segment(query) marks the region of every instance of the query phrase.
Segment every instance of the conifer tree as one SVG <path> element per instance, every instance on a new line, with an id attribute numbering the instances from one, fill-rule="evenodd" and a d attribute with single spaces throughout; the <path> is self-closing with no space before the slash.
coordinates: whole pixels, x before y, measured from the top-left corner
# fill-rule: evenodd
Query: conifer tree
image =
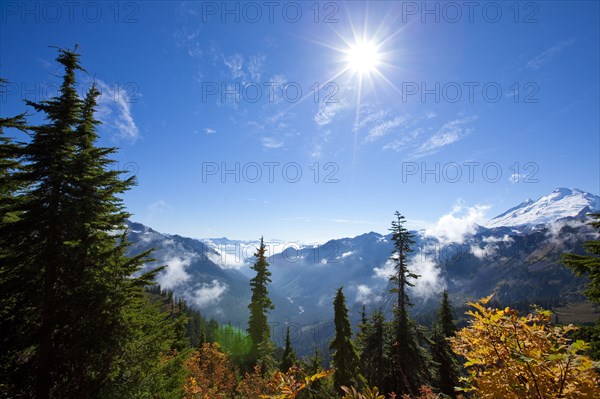
<path id="1" fill-rule="evenodd" d="M 250 313 L 248 326 L 247 330 L 251 339 L 250 366 L 252 367 L 259 357 L 264 357 L 268 355 L 265 351 L 274 346 L 262 341 L 270 341 L 270 332 L 267 317 L 267 313 L 274 308 L 268 294 L 267 284 L 271 282 L 271 273 L 268 269 L 269 264 L 266 259 L 266 247 L 261 236 L 260 246 L 255 254 L 256 261 L 251 268 L 257 273 L 250 281 L 251 291 L 252 291 L 250 304 L 248 306 Z M 259 355 L 259 348 L 262 344 L 263 349 Z M 272 356 L 274 349 L 269 355 Z"/>
<path id="2" fill-rule="evenodd" d="M 361 321 L 358 327 L 359 329 L 356 335 L 356 345 L 360 360 L 360 370 L 362 375 L 366 377 L 365 359 L 367 355 L 366 350 L 366 340 L 371 329 L 371 325 L 366 313 L 366 307 L 363 303 L 360 314 Z M 368 382 L 368 379 L 365 380 Z"/>
<path id="3" fill-rule="evenodd" d="M 600 239 L 587 241 L 584 245 L 587 255 L 582 255 L 570 253 L 563 255 L 563 263 L 578 276 L 587 276 L 589 281 L 584 292 L 590 301 L 600 306 Z M 586 334 L 586 339 L 590 344 L 589 356 L 596 360 L 600 360 L 600 317 L 593 328 L 582 329 L 582 333 Z M 589 224 L 600 231 L 600 214 L 594 214 L 590 216 L 594 219 Z"/>
<path id="4" fill-rule="evenodd" d="M 70 253 L 64 242 L 68 240 L 69 224 L 66 216 L 68 179 L 69 168 L 74 156 L 75 131 L 80 120 L 81 102 L 75 90 L 75 72 L 80 69 L 78 55 L 75 51 L 60 50 L 57 60 L 66 70 L 57 97 L 37 103 L 26 102 L 37 111 L 44 112 L 47 124 L 29 127 L 32 138 L 24 149 L 23 166 L 17 173 L 18 178 L 23 184 L 23 193 L 12 210 L 19 218 L 3 225 L 2 237 L 10 231 L 10 240 L 7 244 L 7 254 L 1 258 L 3 272 L 12 269 L 6 275 L 10 296 L 24 300 L 13 310 L 17 313 L 16 318 L 25 324 L 14 326 L 16 330 L 30 330 L 22 336 L 14 349 L 22 354 L 28 347 L 33 353 L 19 363 L 8 365 L 12 373 L 22 376 L 15 379 L 18 383 L 13 394 L 48 398 L 58 378 L 57 370 L 61 365 L 56 362 L 56 333 L 61 322 L 60 317 L 57 313 L 66 298 L 61 296 L 65 291 L 61 289 L 64 265 L 68 265 Z M 29 315 L 22 315 L 26 310 Z"/>
<path id="5" fill-rule="evenodd" d="M 5 135 L 4 129 L 11 128 L 25 131 L 26 127 L 25 114 L 23 113 L 16 116 L 8 117 L 4 117 L 0 116 L 0 224 L 4 218 L 15 217 L 16 215 L 9 216 L 7 212 L 14 208 L 15 194 L 21 185 L 15 177 L 14 173 L 21 168 L 20 157 L 22 153 L 22 147 L 9 137 Z M 0 94 L 4 93 L 4 87 L 8 82 L 4 79 L 0 77 Z"/>
<path id="6" fill-rule="evenodd" d="M 102 388 L 111 385 L 119 376 L 128 374 L 128 368 L 144 363 L 159 366 L 160 354 L 181 347 L 177 342 L 183 330 L 174 317 L 168 322 L 151 322 L 147 320 L 166 320 L 162 314 L 154 319 L 145 316 L 150 304 L 138 301 L 146 297 L 143 289 L 160 269 L 138 277 L 132 277 L 147 257 L 147 252 L 131 258 L 125 255 L 128 245 L 125 233 L 115 235 L 113 231 L 124 231 L 127 216 L 120 197 L 133 183 L 133 178 L 121 180 L 119 172 L 110 170 L 113 148 L 100 148 L 96 146 L 98 122 L 93 118 L 98 92 L 93 85 L 83 100 L 76 93 L 76 72 L 82 71 L 77 50 L 61 49 L 57 59 L 65 71 L 58 95 L 48 100 L 26 103 L 45 116 L 44 124 L 27 127 L 32 140 L 22 149 L 15 177 L 20 184 L 18 199 L 9 202 L 7 213 L 16 216 L 0 223 L 2 241 L 0 256 L 0 288 L 9 300 L 10 321 L 2 326 L 2 345 L 7 344 L 2 360 L 3 374 L 2 388 L 8 397 L 70 397 L 85 398 L 98 397 Z M 141 319 L 145 320 L 145 332 L 160 348 L 132 353 L 133 340 L 139 336 Z M 149 381 L 154 368 L 146 367 L 142 381 Z M 153 378 L 154 392 L 160 391 L 161 378 Z M 4 334 L 17 334 L 18 339 L 6 340 Z M 127 357 L 135 353 L 136 359 Z"/>
<path id="7" fill-rule="evenodd" d="M 385 317 L 380 308 L 372 314 L 371 319 L 366 325 L 360 356 L 360 367 L 361 373 L 366 379 L 368 386 L 382 388 L 384 387 L 384 377 L 387 371 L 387 366 L 386 362 L 387 356 L 385 352 Z"/>
<path id="8" fill-rule="evenodd" d="M 275 351 L 275 346 L 266 333 L 263 339 L 258 346 L 257 351 L 257 357 L 256 364 L 260 367 L 261 371 L 261 375 L 265 376 L 271 374 L 276 368 L 276 361 L 273 355 Z"/>
<path id="9" fill-rule="evenodd" d="M 334 301 L 334 315 L 335 335 L 333 339 L 330 343 L 330 348 L 332 355 L 334 370 L 334 388 L 337 393 L 341 392 L 341 386 L 351 387 L 350 386 L 358 387 L 363 384 L 364 380 L 359 371 L 359 358 L 358 353 L 352 340 L 352 332 L 350 323 L 348 317 L 348 310 L 346 306 L 346 300 L 341 286 L 337 291 Z"/>
<path id="10" fill-rule="evenodd" d="M 453 320 L 452 310 L 447 290 L 444 290 L 437 320 L 433 328 L 432 343 L 431 349 L 432 353 L 432 359 L 435 365 L 436 387 L 444 394 L 452 398 L 456 398 L 455 387 L 459 387 L 460 369 L 460 365 L 456 356 L 452 350 L 451 345 L 447 338 L 454 337 L 457 330 Z"/>
<path id="11" fill-rule="evenodd" d="M 395 336 L 393 355 L 392 379 L 394 380 L 394 391 L 398 394 L 415 394 L 426 379 L 427 367 L 423 348 L 419 346 L 417 327 L 409 315 L 408 310 L 412 305 L 407 292 L 408 287 L 414 286 L 412 280 L 420 277 L 408 269 L 408 255 L 412 252 L 413 236 L 404 226 L 405 218 L 397 211 L 395 211 L 396 220 L 392 221 L 392 241 L 394 247 L 391 258 L 394 263 L 395 273 L 389 280 L 396 286 L 391 291 L 397 294 L 397 301 L 395 309 L 395 318 L 394 322 Z"/>
<path id="12" fill-rule="evenodd" d="M 123 329 L 124 335 L 119 341 L 119 345 L 114 349 L 115 355 L 108 378 L 98 389 L 97 399 L 129 398 L 156 398 L 180 399 L 186 375 L 183 365 L 189 353 L 189 343 L 184 335 L 187 318 L 183 314 L 161 311 L 162 301 L 151 302 L 148 296 L 144 294 L 143 285 L 128 289 L 130 298 L 122 312 L 124 318 Z"/>
<path id="13" fill-rule="evenodd" d="M 332 396 L 328 387 L 327 380 L 317 379 L 304 390 L 297 398 L 320 399 L 337 398 L 339 395 Z M 319 355 L 318 347 L 315 347 L 314 354 L 308 361 L 308 363 L 305 368 L 305 373 L 310 376 L 317 374 L 323 371 L 322 363 L 323 359 Z"/>
<path id="14" fill-rule="evenodd" d="M 440 305 L 440 309 L 438 315 L 438 323 L 441 327 L 442 333 L 447 337 L 453 337 L 458 330 L 454 322 L 454 317 L 452 307 L 449 298 L 448 291 L 444 290 L 442 294 L 442 300 Z"/>
<path id="15" fill-rule="evenodd" d="M 313 355 L 310 359 L 309 368 L 308 366 L 309 374 L 312 375 L 316 374 L 323 370 L 322 365 L 322 360 L 320 356 L 319 357 L 319 352 L 317 347 L 315 347 L 315 350 Z"/>
<path id="16" fill-rule="evenodd" d="M 5 135 L 5 129 L 10 128 L 24 130 L 26 125 L 25 114 L 12 117 L 0 116 L 0 294 L 0 360 L 0 396 L 11 396 L 4 391 L 11 391 L 18 381 L 21 386 L 27 385 L 26 381 L 31 377 L 27 372 L 21 372 L 25 363 L 31 363 L 31 359 L 23 358 L 21 350 L 25 348 L 29 342 L 33 342 L 32 331 L 26 327 L 32 316 L 23 310 L 32 308 L 34 299 L 30 292 L 19 288 L 29 287 L 28 277 L 16 272 L 14 265 L 14 237 L 11 230 L 12 224 L 19 219 L 22 210 L 19 203 L 21 199 L 17 193 L 26 186 L 18 178 L 17 173 L 22 167 L 21 160 L 22 146 L 9 137 Z M 7 81 L 0 78 L 0 92 L 4 92 Z"/>
<path id="17" fill-rule="evenodd" d="M 359 326 L 361 332 L 364 332 L 368 326 L 369 321 L 368 320 L 366 311 L 366 307 L 363 303 L 361 310 L 361 323 Z"/>
<path id="18" fill-rule="evenodd" d="M 283 372 L 288 372 L 289 368 L 296 364 L 297 360 L 296 355 L 291 345 L 290 334 L 290 329 L 287 325 L 286 334 L 285 345 L 280 366 L 280 370 Z"/>

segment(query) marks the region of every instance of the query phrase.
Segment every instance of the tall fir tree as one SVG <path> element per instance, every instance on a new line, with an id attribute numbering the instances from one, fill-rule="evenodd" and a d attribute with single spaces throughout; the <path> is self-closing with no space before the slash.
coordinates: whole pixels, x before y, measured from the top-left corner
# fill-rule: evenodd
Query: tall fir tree
<path id="1" fill-rule="evenodd" d="M 251 300 L 248 306 L 250 313 L 247 331 L 251 339 L 251 346 L 249 363 L 251 368 L 255 364 L 258 359 L 270 354 L 265 352 L 274 346 L 262 341 L 270 341 L 270 331 L 268 323 L 267 315 L 274 307 L 268 295 L 268 290 L 267 286 L 271 281 L 270 277 L 271 273 L 268 269 L 269 264 L 266 259 L 266 248 L 262 236 L 259 247 L 254 255 L 256 259 L 252 267 L 256 274 L 250 281 L 251 291 Z M 265 362 L 269 359 L 263 359 Z M 269 356 L 272 356 L 272 351 Z"/>
<path id="2" fill-rule="evenodd" d="M 426 381 L 427 365 L 424 350 L 419 344 L 417 327 L 410 317 L 408 310 L 412 305 L 407 291 L 408 287 L 414 286 L 412 280 L 417 279 L 418 275 L 410 271 L 408 267 L 408 257 L 412 250 L 412 245 L 414 244 L 413 235 L 404 227 L 405 219 L 397 210 L 390 230 L 392 234 L 393 250 L 391 258 L 394 263 L 395 273 L 390 280 L 395 286 L 392 290 L 397 296 L 394 318 L 395 339 L 393 343 L 392 370 L 393 389 L 398 394 L 416 394 L 420 386 Z"/>
<path id="3" fill-rule="evenodd" d="M 21 168 L 20 157 L 22 153 L 23 146 L 17 143 L 12 139 L 6 135 L 5 129 L 16 129 L 22 131 L 26 131 L 26 122 L 25 118 L 26 114 L 24 113 L 15 116 L 7 117 L 0 116 L 0 219 L 0 223 L 5 219 L 16 216 L 7 214 L 14 206 L 13 201 L 16 200 L 16 193 L 22 185 L 15 177 L 14 173 Z M 6 85 L 9 84 L 7 80 L 0 78 L 0 94 L 4 94 Z"/>
<path id="4" fill-rule="evenodd" d="M 359 354 L 360 362 L 360 369 L 362 376 L 366 377 L 365 371 L 366 369 L 364 366 L 365 364 L 363 355 L 366 355 L 366 339 L 371 328 L 371 325 L 366 312 L 366 306 L 363 304 L 361 309 L 360 316 L 361 321 L 358 326 L 358 330 L 355 341 L 357 350 Z M 364 379 L 368 382 L 368 378 Z"/>
<path id="5" fill-rule="evenodd" d="M 31 316 L 26 310 L 31 308 L 34 302 L 30 292 L 25 292 L 21 288 L 28 287 L 29 281 L 28 276 L 24 276 L 15 269 L 14 240 L 11 229 L 12 224 L 19 219 L 22 209 L 19 203 L 22 200 L 18 194 L 25 186 L 23 181 L 18 178 L 17 173 L 22 167 L 21 158 L 23 146 L 17 143 L 13 139 L 6 135 L 5 129 L 15 128 L 23 131 L 26 127 L 25 114 L 8 117 L 0 116 L 0 293 L 0 348 L 0 397 L 10 397 L 12 388 L 18 384 L 27 385 L 23 382 L 31 377 L 27 372 L 21 372 L 25 363 L 30 364 L 32 359 L 22 356 L 22 351 L 33 339 L 31 330 L 27 326 Z M 0 78 L 0 93 L 4 93 L 7 81 Z"/>
<path id="6" fill-rule="evenodd" d="M 21 395 L 34 395 L 39 398 L 47 398 L 51 396 L 56 381 L 60 381 L 58 369 L 63 365 L 56 362 L 56 331 L 70 331 L 60 327 L 58 311 L 65 302 L 65 291 L 61 289 L 64 265 L 68 265 L 70 252 L 63 242 L 68 241 L 69 225 L 66 215 L 69 167 L 75 154 L 74 142 L 81 112 L 81 101 L 75 90 L 75 71 L 81 70 L 78 59 L 79 55 L 74 51 L 60 50 L 57 60 L 66 70 L 57 97 L 37 103 L 26 102 L 37 111 L 44 113 L 47 123 L 42 125 L 30 127 L 31 139 L 24 149 L 23 166 L 16 174 L 23 185 L 23 191 L 13 211 L 19 218 L 1 226 L 9 231 L 11 236 L 6 257 L 2 257 L 2 270 L 13 268 L 7 279 L 13 291 L 10 295 L 20 299 L 26 298 L 15 311 L 24 325 L 14 327 L 29 330 L 17 344 L 16 351 L 22 353 L 29 347 L 30 355 L 9 366 L 11 373 L 20 374 L 14 381 L 18 381 L 13 389 Z M 23 317 L 22 312 L 29 313 Z"/>
<path id="7" fill-rule="evenodd" d="M 563 255 L 563 263 L 578 276 L 587 276 L 589 281 L 584 292 L 588 299 L 597 305 L 600 305 L 600 239 L 587 241 L 584 245 L 587 255 L 568 253 Z M 600 317 L 593 328 L 583 328 L 581 332 L 582 337 L 590 343 L 589 355 L 595 360 L 600 361 Z M 589 224 L 600 231 L 600 213 L 590 215 L 592 220 Z"/>
<path id="8" fill-rule="evenodd" d="M 270 375 L 276 369 L 277 363 L 274 357 L 275 348 L 274 344 L 269 337 L 265 334 L 257 349 L 257 356 L 256 365 L 260 366 L 262 376 Z"/>
<path id="9" fill-rule="evenodd" d="M 290 334 L 290 329 L 288 325 L 286 331 L 285 345 L 280 366 L 280 371 L 286 372 L 293 366 L 297 363 L 297 358 L 295 353 L 291 345 Z"/>
<path id="10" fill-rule="evenodd" d="M 364 384 L 364 379 L 361 375 L 359 369 L 359 356 L 352 339 L 352 332 L 350 322 L 348 316 L 348 310 L 346 306 L 346 302 L 342 286 L 337 291 L 333 304 L 334 306 L 334 315 L 335 335 L 329 346 L 332 353 L 334 372 L 333 383 L 335 392 L 338 393 L 342 392 L 341 387 L 345 386 L 349 387 L 353 386 L 358 388 Z"/>
<path id="11" fill-rule="evenodd" d="M 448 291 L 444 290 L 442 294 L 442 300 L 440 306 L 438 314 L 438 323 L 441 327 L 443 334 L 447 337 L 451 337 L 455 335 L 458 330 L 454 322 L 454 318 L 452 306 L 449 299 Z"/>
<path id="12" fill-rule="evenodd" d="M 0 255 L 0 283 L 14 313 L 2 334 L 2 343 L 8 343 L 7 356 L 3 358 L 3 393 L 10 397 L 70 397 L 87 398 L 98 397 L 103 387 L 109 385 L 118 370 L 127 373 L 118 361 L 132 344 L 131 338 L 135 335 L 131 321 L 132 300 L 144 297 L 143 287 L 157 274 L 158 270 L 133 278 L 142 265 L 148 253 L 132 257 L 125 256 L 128 245 L 125 235 L 112 232 L 125 229 L 126 214 L 120 197 L 133 183 L 133 179 L 120 180 L 120 172 L 109 170 L 113 162 L 108 158 L 116 149 L 96 147 L 98 121 L 93 118 L 98 92 L 93 85 L 83 100 L 76 93 L 76 73 L 83 70 L 79 63 L 79 56 L 76 49 L 58 50 L 57 60 L 65 71 L 58 95 L 48 100 L 26 103 L 45 116 L 45 123 L 28 127 L 32 140 L 22 149 L 19 168 L 13 175 L 20 185 L 18 200 L 11 201 L 8 211 L 15 216 L 9 220 L 2 219 L 0 236 L 11 233 Z M 174 348 L 178 345 L 166 335 L 179 333 L 179 326 L 156 323 L 152 325 L 155 340 L 161 341 L 160 351 L 143 353 L 149 358 L 131 360 L 128 366 L 146 360 L 157 366 L 165 347 Z M 20 334 L 18 339 L 5 340 L 5 334 Z"/>
<path id="13" fill-rule="evenodd" d="M 447 290 L 444 290 L 436 322 L 433 327 L 432 342 L 431 348 L 432 358 L 435 368 L 435 385 L 442 393 L 452 398 L 456 397 L 455 387 L 459 387 L 460 375 L 460 364 L 457 357 L 451 349 L 451 345 L 448 339 L 454 336 L 457 330 L 453 320 L 453 314 Z"/>
<path id="14" fill-rule="evenodd" d="M 317 347 L 315 347 L 315 350 L 313 355 L 310 359 L 308 370 L 311 376 L 312 375 L 316 374 L 323 370 L 321 357 L 319 356 L 319 352 Z"/>
<path id="15" fill-rule="evenodd" d="M 371 314 L 371 319 L 366 325 L 360 353 L 360 367 L 361 373 L 365 378 L 368 386 L 373 387 L 375 386 L 381 389 L 385 387 L 384 379 L 387 369 L 387 363 L 388 355 L 385 350 L 385 317 L 380 308 Z"/>

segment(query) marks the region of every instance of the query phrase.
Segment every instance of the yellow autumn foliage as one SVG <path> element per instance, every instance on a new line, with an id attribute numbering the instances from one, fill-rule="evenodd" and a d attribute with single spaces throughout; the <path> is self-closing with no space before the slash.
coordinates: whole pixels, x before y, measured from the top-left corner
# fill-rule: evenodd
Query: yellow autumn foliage
<path id="1" fill-rule="evenodd" d="M 450 339 L 454 351 L 466 359 L 465 366 L 468 372 L 468 377 L 464 378 L 469 388 L 464 390 L 473 392 L 480 399 L 524 399 L 528 398 L 545 399 L 588 399 L 600 398 L 600 379 L 594 369 L 595 365 L 591 359 L 581 354 L 588 346 L 584 341 L 573 341 L 567 337 L 577 328 L 571 326 L 553 326 L 550 321 L 551 312 L 539 309 L 525 316 L 521 316 L 511 308 L 499 309 L 488 307 L 491 296 L 474 303 L 469 303 L 474 309 L 467 312 L 473 319 L 469 321 L 469 325 L 458 332 L 457 336 Z"/>
<path id="2" fill-rule="evenodd" d="M 329 376 L 334 370 L 326 371 L 304 377 L 299 367 L 291 367 L 289 371 L 285 373 L 277 371 L 271 375 L 263 376 L 260 367 L 256 366 L 252 373 L 246 373 L 243 377 L 239 378 L 227 354 L 221 351 L 218 343 L 212 344 L 207 343 L 193 353 L 186 363 L 188 374 L 184 388 L 185 394 L 183 399 L 256 399 L 260 398 L 277 399 L 295 399 L 300 392 L 316 380 Z"/>

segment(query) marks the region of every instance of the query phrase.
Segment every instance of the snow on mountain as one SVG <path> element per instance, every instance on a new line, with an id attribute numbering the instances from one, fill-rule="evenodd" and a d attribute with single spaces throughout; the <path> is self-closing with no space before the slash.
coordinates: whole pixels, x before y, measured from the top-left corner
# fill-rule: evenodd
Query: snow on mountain
<path id="1" fill-rule="evenodd" d="M 490 220 L 485 226 L 489 228 L 505 226 L 509 227 L 516 226 L 534 226 L 542 224 L 547 224 L 568 217 L 580 217 L 590 212 L 600 210 L 600 197 L 577 189 L 559 188 L 548 195 L 542 197 L 535 201 L 529 199 Z"/>
<path id="2" fill-rule="evenodd" d="M 199 239 L 213 252 L 207 255 L 211 261 L 225 269 L 235 269 L 247 276 L 252 277 L 254 274 L 250 267 L 254 261 L 254 255 L 260 245 L 260 240 L 235 240 L 222 237 L 220 238 L 213 238 Z M 309 245 L 299 242 L 289 242 L 277 239 L 265 239 L 264 243 L 266 247 L 266 255 L 269 262 L 271 261 L 274 255 L 284 252 L 299 253 L 306 249 L 316 244 Z"/>

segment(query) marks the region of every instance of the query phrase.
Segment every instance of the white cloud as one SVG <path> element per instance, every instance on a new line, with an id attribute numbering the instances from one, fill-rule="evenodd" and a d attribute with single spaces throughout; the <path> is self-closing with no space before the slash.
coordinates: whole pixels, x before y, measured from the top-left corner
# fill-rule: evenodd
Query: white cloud
<path id="1" fill-rule="evenodd" d="M 265 99 L 267 99 L 269 104 L 278 104 L 284 101 L 283 92 L 283 87 L 288 81 L 284 74 L 276 74 L 269 79 L 268 83 L 268 87 L 265 87 Z"/>
<path id="2" fill-rule="evenodd" d="M 388 259 L 382 267 L 376 267 L 373 269 L 374 273 L 373 277 L 382 279 L 387 280 L 394 274 L 395 274 L 395 264 L 393 260 L 392 259 Z"/>
<path id="3" fill-rule="evenodd" d="M 571 39 L 569 40 L 564 40 L 547 49 L 543 52 L 527 62 L 526 66 L 530 69 L 536 70 L 545 64 L 549 63 L 553 59 L 557 56 L 567 47 L 574 43 L 576 39 Z"/>
<path id="4" fill-rule="evenodd" d="M 272 137 L 261 137 L 261 142 L 264 148 L 271 149 L 275 149 L 280 148 L 284 146 L 284 143 Z"/>
<path id="5" fill-rule="evenodd" d="M 111 87 L 107 84 L 97 79 L 97 86 L 101 94 L 98 99 L 97 117 L 106 127 L 114 132 L 113 137 L 116 139 L 126 140 L 133 143 L 139 138 L 139 130 L 133 118 L 131 111 L 131 103 L 136 99 L 128 94 L 129 87 L 121 87 L 117 85 Z M 137 89 L 133 85 L 132 89 Z"/>
<path id="6" fill-rule="evenodd" d="M 387 150 L 400 151 L 404 149 L 418 137 L 419 135 L 423 133 L 423 128 L 418 128 L 408 133 L 404 134 L 399 138 L 383 146 L 383 150 Z"/>
<path id="7" fill-rule="evenodd" d="M 508 179 L 510 183 L 518 183 L 522 181 L 528 175 L 524 174 L 513 173 Z"/>
<path id="8" fill-rule="evenodd" d="M 446 286 L 444 281 L 440 275 L 440 270 L 437 264 L 433 259 L 423 256 L 415 256 L 410 259 L 408 266 L 410 271 L 420 276 L 420 277 L 412 281 L 415 285 L 409 288 L 412 294 L 421 298 L 426 298 L 437 294 L 443 290 Z"/>
<path id="9" fill-rule="evenodd" d="M 357 288 L 356 302 L 361 303 L 365 305 L 372 303 L 380 302 L 383 298 L 379 295 L 374 294 L 372 289 L 366 285 L 358 285 Z"/>
<path id="10" fill-rule="evenodd" d="M 208 259 L 219 266 L 224 269 L 234 269 L 239 270 L 247 265 L 244 258 L 241 258 L 237 253 L 221 252 L 220 254 L 216 254 L 211 252 L 207 254 Z"/>
<path id="11" fill-rule="evenodd" d="M 432 136 L 419 147 L 413 155 L 416 157 L 420 157 L 432 154 L 438 151 L 443 147 L 449 145 L 458 141 L 470 134 L 473 130 L 472 128 L 465 126 L 478 118 L 475 116 L 452 120 L 446 123 Z"/>
<path id="12" fill-rule="evenodd" d="M 184 26 L 174 32 L 173 36 L 175 43 L 176 47 L 184 49 L 190 57 L 198 59 L 202 58 L 203 54 L 202 45 L 200 40 L 200 31 L 197 29 L 192 29 Z"/>
<path id="13" fill-rule="evenodd" d="M 499 243 L 511 243 L 515 241 L 508 235 L 506 234 L 502 237 L 497 237 L 493 236 L 485 237 L 482 240 L 484 244 L 483 246 L 476 244 L 472 244 L 470 247 L 470 251 L 476 258 L 483 259 L 492 256 L 496 254 L 499 248 Z"/>
<path id="14" fill-rule="evenodd" d="M 464 242 L 466 237 L 475 233 L 477 224 L 482 225 L 487 220 L 485 215 L 490 206 L 486 205 L 476 205 L 472 207 L 466 207 L 458 202 L 450 212 L 444 215 L 432 226 L 426 229 L 425 235 L 436 237 L 443 246 L 452 243 L 456 243 L 460 244 Z"/>
<path id="15" fill-rule="evenodd" d="M 249 259 L 253 256 L 255 250 L 259 243 L 250 243 L 246 244 L 242 243 L 224 244 L 216 244 L 208 240 L 207 243 L 215 252 L 208 251 L 207 257 L 214 263 L 224 269 L 233 269 L 240 270 L 250 265 Z M 270 246 L 267 242 L 267 253 L 269 253 Z"/>
<path id="16" fill-rule="evenodd" d="M 321 158 L 323 154 L 322 153 L 322 144 L 318 144 L 318 142 L 316 145 L 315 143 L 309 153 L 309 155 L 313 158 Z"/>
<path id="17" fill-rule="evenodd" d="M 580 220 L 576 219 L 574 220 L 559 220 L 549 223 L 545 226 L 547 229 L 546 236 L 555 244 L 560 245 L 566 242 L 577 240 L 582 240 L 586 241 L 593 240 L 597 240 L 600 236 L 596 229 L 592 228 L 585 220 Z M 569 227 L 571 231 L 561 230 L 565 227 Z"/>
<path id="18" fill-rule="evenodd" d="M 389 114 L 389 110 L 380 110 L 368 113 L 365 117 L 361 119 L 360 117 L 355 121 L 353 129 L 355 132 L 370 124 L 375 123 L 380 123 L 384 121 L 385 117 Z"/>
<path id="19" fill-rule="evenodd" d="M 389 120 L 383 122 L 378 124 L 370 129 L 365 141 L 373 141 L 387 134 L 395 128 L 400 126 L 409 120 L 408 116 L 404 115 L 405 116 L 398 116 L 393 119 Z"/>
<path id="20" fill-rule="evenodd" d="M 259 83 L 266 58 L 266 55 L 256 55 L 250 57 L 248 65 L 248 70 L 253 83 L 254 82 Z"/>
<path id="21" fill-rule="evenodd" d="M 235 79 L 243 78 L 245 75 L 243 70 L 243 66 L 244 60 L 241 54 L 235 54 L 228 57 L 223 57 L 224 64 L 229 68 L 232 78 Z"/>
<path id="22" fill-rule="evenodd" d="M 326 125 L 332 122 L 337 114 L 342 111 L 349 107 L 346 102 L 340 99 L 336 102 L 331 102 L 327 103 L 323 101 L 319 103 L 319 108 L 318 112 L 314 115 L 314 120 L 317 125 L 322 126 Z"/>
<path id="23" fill-rule="evenodd" d="M 202 308 L 207 306 L 216 304 L 220 301 L 221 297 L 226 291 L 228 289 L 228 285 L 219 281 L 215 279 L 208 283 L 203 283 L 198 286 L 199 288 L 195 289 L 192 296 L 192 300 L 198 307 Z"/>
<path id="24" fill-rule="evenodd" d="M 420 276 L 419 278 L 411 280 L 414 286 L 410 288 L 413 295 L 422 298 L 426 298 L 442 291 L 446 285 L 441 276 L 441 272 L 437 264 L 434 259 L 427 256 L 427 254 L 435 254 L 435 248 L 431 247 L 410 258 L 408 265 L 410 271 Z M 373 277 L 387 281 L 391 276 L 396 274 L 395 265 L 395 261 L 389 258 L 382 267 L 376 267 L 373 269 L 374 273 Z M 358 301 L 358 293 L 357 295 L 357 303 Z"/>
<path id="25" fill-rule="evenodd" d="M 158 282 L 163 288 L 170 289 L 189 280 L 191 276 L 185 270 L 191 263 L 193 259 L 192 255 L 189 254 L 184 257 L 174 257 L 162 263 L 167 265 L 166 269 L 157 277 Z"/>
<path id="26" fill-rule="evenodd" d="M 211 128 L 208 128 L 208 127 L 204 129 L 206 134 L 213 134 L 217 132 L 215 129 Z"/>

